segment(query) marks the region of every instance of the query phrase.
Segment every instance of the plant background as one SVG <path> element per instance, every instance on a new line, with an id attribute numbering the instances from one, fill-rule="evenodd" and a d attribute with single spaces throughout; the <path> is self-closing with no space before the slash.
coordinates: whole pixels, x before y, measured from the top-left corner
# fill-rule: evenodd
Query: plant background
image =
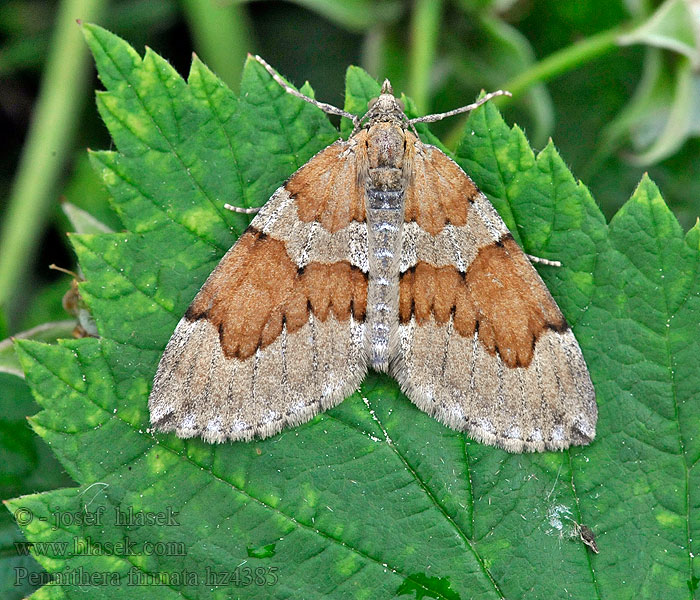
<path id="1" fill-rule="evenodd" d="M 684 27 L 692 20 L 682 19 L 684 2 L 665 2 L 664 38 L 649 19 L 662 3 L 640 1 L 516 2 L 505 0 L 434 0 L 251 2 L 143 0 L 46 2 L 38 1 L 7 1 L 0 6 L 0 131 L 4 131 L 0 175 L 0 340 L 46 323 L 60 323 L 40 333 L 48 339 L 73 328 L 60 302 L 72 279 L 47 269 L 49 263 L 75 269 L 74 256 L 64 233 L 98 226 L 64 207 L 79 207 L 117 231 L 122 225 L 107 204 L 107 192 L 88 163 L 85 148 L 111 148 L 110 138 L 95 109 L 92 90 L 100 87 L 75 18 L 98 23 L 128 40 L 139 52 L 146 44 L 168 59 L 180 74 L 188 73 L 192 50 L 235 91 L 247 52 L 259 53 L 297 86 L 309 79 L 319 99 L 342 106 L 345 71 L 350 64 L 360 65 L 377 78 L 388 76 L 396 88 L 412 97 L 421 112 L 439 112 L 470 102 L 481 89 L 507 88 L 518 92 L 512 102 L 500 106 L 507 121 L 521 124 L 535 149 L 543 148 L 550 135 L 575 176 L 583 179 L 608 219 L 628 198 L 647 170 L 684 228 L 691 227 L 700 211 L 700 107 L 697 76 L 698 52 Z M 24 419 L 38 410 L 17 370 L 10 346 L 2 346 L 0 441 L 0 496 L 4 498 L 68 485 L 72 482 Z M 12 542 L 22 538 L 8 511 L 0 513 L 0 588 L 19 598 L 32 591 L 10 586 L 11 568 L 21 563 L 40 569 L 29 557 L 17 557 Z M 448 144 L 456 142 L 463 120 L 439 122 L 432 130 Z M 627 45 L 617 43 L 622 32 L 628 34 Z"/>

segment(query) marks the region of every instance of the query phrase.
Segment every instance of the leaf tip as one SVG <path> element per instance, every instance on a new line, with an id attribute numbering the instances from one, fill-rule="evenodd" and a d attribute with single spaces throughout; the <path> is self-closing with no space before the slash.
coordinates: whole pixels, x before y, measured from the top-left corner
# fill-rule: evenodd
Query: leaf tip
<path id="1" fill-rule="evenodd" d="M 28 415 L 25 417 L 30 426 L 34 432 L 38 435 L 43 438 L 47 432 L 46 428 L 40 425 L 40 421 L 36 417 L 38 416 L 36 415 Z"/>
<path id="2" fill-rule="evenodd" d="M 657 197 L 662 197 L 659 189 L 655 182 L 650 177 L 648 172 L 644 172 L 637 186 L 632 195 L 632 199 L 639 195 L 641 196 L 645 196 L 650 199 Z"/>
<path id="3" fill-rule="evenodd" d="M 245 68 L 250 67 L 248 66 L 252 63 L 259 64 L 254 55 L 249 52 L 248 52 L 246 56 L 244 67 Z"/>
<path id="4" fill-rule="evenodd" d="M 657 231 L 656 235 L 663 236 L 671 235 L 681 237 L 681 228 L 675 216 L 666 203 L 656 183 L 645 172 L 631 196 L 616 213 L 610 223 L 611 231 L 619 227 L 629 227 L 628 218 L 638 223 L 646 223 L 647 229 Z"/>
<path id="5" fill-rule="evenodd" d="M 689 230 L 686 235 L 686 241 L 690 247 L 695 250 L 700 251 L 700 218 L 696 218 L 696 222 Z"/>
<path id="6" fill-rule="evenodd" d="M 87 23 L 77 18 L 76 21 L 80 26 L 81 30 L 86 37 L 93 38 L 101 32 L 109 33 L 107 31 L 97 25 L 91 23 Z"/>

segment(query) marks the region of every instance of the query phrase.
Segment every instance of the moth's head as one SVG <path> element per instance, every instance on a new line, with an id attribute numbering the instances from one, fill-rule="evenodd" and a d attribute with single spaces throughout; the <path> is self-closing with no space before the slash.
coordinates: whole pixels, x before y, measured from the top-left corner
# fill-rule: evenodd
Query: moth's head
<path id="1" fill-rule="evenodd" d="M 380 95 L 368 102 L 368 110 L 363 119 L 367 120 L 369 125 L 377 122 L 388 121 L 404 121 L 404 106 L 402 102 L 393 95 L 393 90 L 391 84 L 388 79 L 385 79 L 382 85 Z"/>

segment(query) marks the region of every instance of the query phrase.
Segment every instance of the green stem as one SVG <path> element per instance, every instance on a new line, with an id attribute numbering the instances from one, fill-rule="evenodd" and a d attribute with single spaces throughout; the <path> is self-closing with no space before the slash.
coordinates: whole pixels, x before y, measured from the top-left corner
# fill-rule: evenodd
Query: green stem
<path id="1" fill-rule="evenodd" d="M 550 80 L 597 58 L 617 48 L 616 40 L 630 26 L 626 25 L 601 32 L 558 51 L 532 65 L 518 76 L 503 85 L 502 89 L 510 91 L 513 97 L 502 96 L 492 100 L 501 108 L 529 90 L 533 86 Z M 461 138 L 468 116 L 464 116 L 444 137 L 445 144 L 451 148 L 455 148 Z"/>
<path id="2" fill-rule="evenodd" d="M 408 90 L 420 114 L 427 110 L 429 102 L 430 78 L 435 58 L 442 11 L 442 0 L 415 0 L 411 21 L 411 45 L 409 57 L 409 73 Z"/>
<path id="3" fill-rule="evenodd" d="M 234 91 L 238 92 L 243 67 L 247 53 L 254 51 L 250 35 L 251 28 L 246 8 L 239 4 L 214 0 L 182 0 L 182 6 L 188 21 L 194 40 L 203 61 Z"/>
<path id="4" fill-rule="evenodd" d="M 22 153 L 0 232 L 0 305 L 6 306 L 12 302 L 23 274 L 31 263 L 39 237 L 52 208 L 57 183 L 70 153 L 82 106 L 85 99 L 90 70 L 86 47 L 75 19 L 95 21 L 100 18 L 107 0 L 63 0 L 60 5 L 47 61 L 33 117 Z"/>
<path id="5" fill-rule="evenodd" d="M 386 71 L 384 58 L 386 53 L 386 31 L 384 25 L 377 25 L 367 30 L 363 40 L 360 65 L 374 77 L 387 76 Z"/>
<path id="6" fill-rule="evenodd" d="M 521 95 L 534 85 L 554 78 L 601 56 L 617 47 L 616 40 L 624 31 L 625 27 L 618 27 L 594 35 L 556 52 L 536 63 L 518 76 L 506 83 L 502 88 L 511 92 L 514 98 Z"/>

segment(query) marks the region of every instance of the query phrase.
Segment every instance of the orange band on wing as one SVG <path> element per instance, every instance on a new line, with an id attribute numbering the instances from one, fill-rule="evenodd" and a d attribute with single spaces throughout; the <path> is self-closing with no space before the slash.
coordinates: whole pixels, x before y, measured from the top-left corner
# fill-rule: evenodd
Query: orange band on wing
<path id="1" fill-rule="evenodd" d="M 245 359 L 254 354 L 257 348 L 263 348 L 271 343 L 280 335 L 285 323 L 289 334 L 295 332 L 308 322 L 310 313 L 323 322 L 331 314 L 340 321 L 349 319 L 351 315 L 358 321 L 364 320 L 367 300 L 367 279 L 365 274 L 345 261 L 330 264 L 312 263 L 300 271 L 288 256 L 283 242 L 253 230 L 246 232 L 223 259 L 192 302 L 185 316 L 188 320 L 207 319 L 218 329 L 224 355 L 229 358 Z"/>
<path id="2" fill-rule="evenodd" d="M 403 324 L 415 316 L 418 327 L 432 317 L 438 323 L 446 323 L 452 314 L 455 331 L 464 337 L 472 336 L 477 329 L 480 342 L 490 354 L 498 353 L 508 367 L 527 367 L 531 362 L 536 341 L 547 329 L 566 330 L 568 325 L 553 299 L 514 240 L 509 236 L 499 242 L 482 248 L 463 275 L 453 266 L 437 267 L 421 261 L 415 267 L 403 274 L 400 280 L 400 319 Z"/>

